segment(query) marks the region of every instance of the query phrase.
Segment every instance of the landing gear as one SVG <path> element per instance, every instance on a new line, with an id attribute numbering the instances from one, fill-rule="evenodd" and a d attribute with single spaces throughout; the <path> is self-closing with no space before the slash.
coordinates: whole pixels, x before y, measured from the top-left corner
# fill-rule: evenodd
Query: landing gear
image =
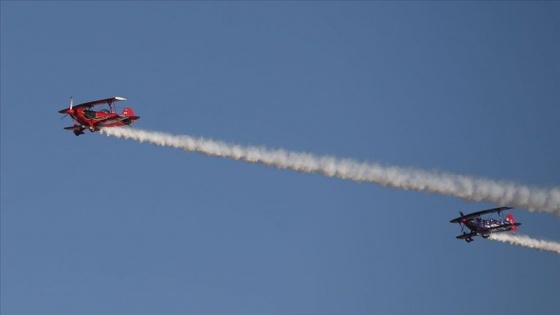
<path id="1" fill-rule="evenodd" d="M 469 243 L 475 240 L 471 237 L 466 237 L 464 238 L 467 243 Z M 467 233 L 463 231 L 463 235 L 467 235 Z"/>
<path id="2" fill-rule="evenodd" d="M 81 129 L 77 129 L 73 130 L 73 133 L 77 136 L 82 135 L 80 134 L 84 134 L 84 128 L 79 128 Z"/>

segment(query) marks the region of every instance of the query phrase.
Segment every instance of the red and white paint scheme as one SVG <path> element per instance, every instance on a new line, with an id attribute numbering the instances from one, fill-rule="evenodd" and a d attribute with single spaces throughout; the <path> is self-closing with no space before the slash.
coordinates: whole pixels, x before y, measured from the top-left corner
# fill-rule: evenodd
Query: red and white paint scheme
<path id="1" fill-rule="evenodd" d="M 99 128 L 125 126 L 130 125 L 140 118 L 139 116 L 135 116 L 134 111 L 129 107 L 124 108 L 121 114 L 117 114 L 114 103 L 120 101 L 126 101 L 124 97 L 116 97 L 108 98 L 75 105 L 73 105 L 73 100 L 71 97 L 69 108 L 62 109 L 58 113 L 69 115 L 75 124 L 73 126 L 65 127 L 66 130 L 72 130 L 76 136 L 83 134 L 85 129 L 88 129 L 92 132 L 101 130 Z M 92 107 L 106 104 L 109 108 L 105 108 L 98 111 L 92 110 Z"/>

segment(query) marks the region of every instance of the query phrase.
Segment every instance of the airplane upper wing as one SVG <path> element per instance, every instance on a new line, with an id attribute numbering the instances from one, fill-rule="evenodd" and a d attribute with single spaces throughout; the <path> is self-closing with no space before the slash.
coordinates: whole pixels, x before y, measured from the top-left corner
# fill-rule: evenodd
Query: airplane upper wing
<path id="1" fill-rule="evenodd" d="M 127 99 L 125 98 L 116 96 L 116 97 L 109 98 L 93 101 L 88 102 L 76 105 L 75 105 L 71 108 L 90 108 L 97 105 L 105 104 L 109 104 L 118 101 L 123 101 Z M 60 109 L 59 113 L 64 114 L 68 109 L 69 108 L 65 108 L 61 110 Z"/>
<path id="2" fill-rule="evenodd" d="M 462 219 L 468 219 L 476 217 L 481 215 L 498 212 L 502 212 L 501 211 L 513 209 L 512 207 L 498 207 L 500 208 L 495 208 L 481 211 L 468 214 L 454 219 L 449 222 L 452 223 L 460 223 Z"/>

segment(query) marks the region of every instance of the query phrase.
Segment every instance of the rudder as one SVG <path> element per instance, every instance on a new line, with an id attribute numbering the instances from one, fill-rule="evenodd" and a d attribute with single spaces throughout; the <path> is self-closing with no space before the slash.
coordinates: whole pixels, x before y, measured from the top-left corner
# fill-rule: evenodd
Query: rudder
<path id="1" fill-rule="evenodd" d="M 122 114 L 124 116 L 130 117 L 134 116 L 134 112 L 132 108 L 128 107 L 127 107 L 123 109 Z"/>
<path id="2" fill-rule="evenodd" d="M 517 232 L 517 226 L 513 224 L 515 224 L 515 220 L 512 214 L 511 213 L 506 216 L 506 220 L 508 223 L 513 225 L 511 230 L 515 232 L 516 230 Z"/>

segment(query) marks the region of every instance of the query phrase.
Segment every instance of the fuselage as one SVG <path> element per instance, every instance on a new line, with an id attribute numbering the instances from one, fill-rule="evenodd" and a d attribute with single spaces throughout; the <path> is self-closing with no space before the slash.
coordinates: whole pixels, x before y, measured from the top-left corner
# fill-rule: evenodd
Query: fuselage
<path id="1" fill-rule="evenodd" d="M 120 117 L 120 115 L 107 109 L 96 111 L 90 109 L 84 108 L 78 108 L 74 109 L 69 109 L 67 113 L 73 118 L 75 122 L 82 126 L 82 127 L 90 129 L 92 131 L 96 130 L 96 123 L 103 121 L 110 120 L 114 118 Z M 131 119 L 119 120 L 114 122 L 108 123 L 103 124 L 103 127 L 111 127 L 129 125 L 133 122 L 133 119 L 139 117 L 131 117 Z M 124 115 L 127 109 L 125 109 Z"/>
<path id="2" fill-rule="evenodd" d="M 485 220 L 477 217 L 463 222 L 471 231 L 476 231 L 485 230 L 496 227 L 501 226 L 509 223 L 501 220 L 491 219 Z"/>

